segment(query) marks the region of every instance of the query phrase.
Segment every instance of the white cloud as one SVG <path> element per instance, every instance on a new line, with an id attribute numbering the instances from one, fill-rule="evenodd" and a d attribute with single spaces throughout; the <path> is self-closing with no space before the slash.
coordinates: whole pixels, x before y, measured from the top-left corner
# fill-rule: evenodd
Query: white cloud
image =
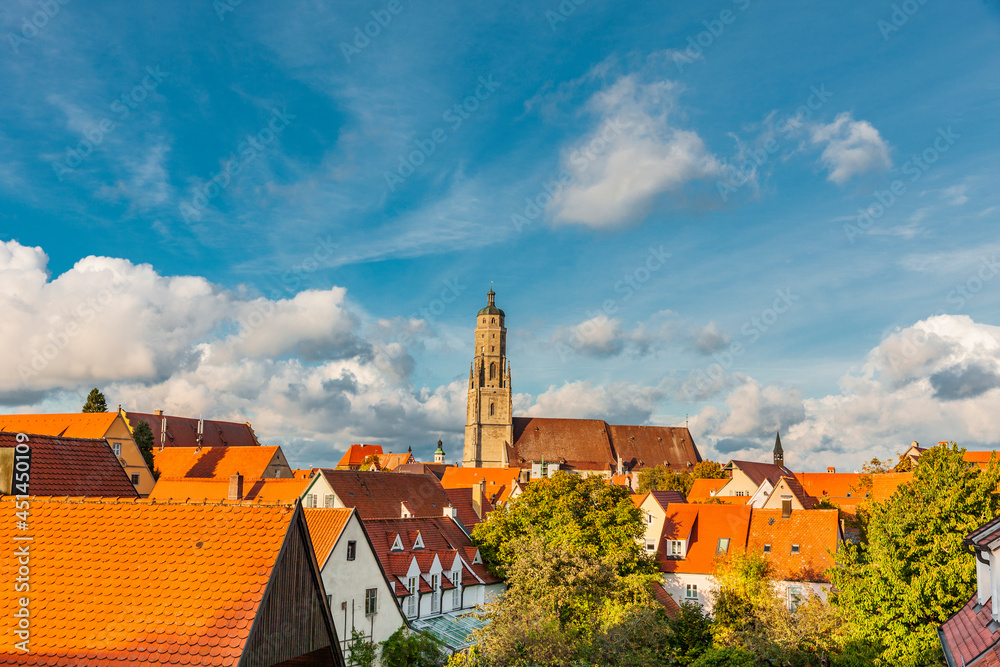
<path id="1" fill-rule="evenodd" d="M 875 169 L 889 169 L 892 163 L 889 154 L 889 147 L 876 128 L 867 121 L 855 121 L 851 114 L 846 112 L 838 115 L 834 122 L 812 128 L 811 135 L 814 144 L 826 144 L 819 161 L 830 171 L 828 179 L 838 184 L 843 184 L 853 176 Z"/>
<path id="2" fill-rule="evenodd" d="M 577 324 L 557 327 L 550 339 L 549 343 L 564 361 L 573 353 L 599 358 L 606 358 L 626 353 L 639 356 L 647 354 L 671 341 L 673 337 L 672 312 L 662 311 L 655 314 L 646 321 L 638 323 L 633 330 L 625 330 L 619 318 L 610 318 L 601 312 Z"/>
<path id="3" fill-rule="evenodd" d="M 581 224 L 597 228 L 619 226 L 633 221 L 650 209 L 659 195 L 678 192 L 688 183 L 720 174 L 721 163 L 706 147 L 696 132 L 680 129 L 670 121 L 679 90 L 678 84 L 666 80 L 644 85 L 631 75 L 621 77 L 613 84 L 593 96 L 586 106 L 600 118 L 597 128 L 563 153 L 563 166 L 572 176 L 572 181 L 548 207 L 556 222 Z"/>
<path id="4" fill-rule="evenodd" d="M 717 324 L 714 321 L 709 323 L 704 327 L 692 333 L 692 341 L 695 348 L 700 354 L 709 355 L 715 353 L 729 345 L 730 337 L 726 334 L 718 330 Z"/>
<path id="5" fill-rule="evenodd" d="M 795 388 L 765 387 L 747 377 L 728 396 L 725 410 L 710 405 L 690 421 L 701 442 L 714 457 L 768 460 L 776 428 L 781 428 L 786 464 L 800 470 L 820 470 L 831 464 L 851 471 L 873 457 L 890 458 L 903 451 L 912 439 L 928 445 L 946 439 L 974 449 L 1000 446 L 1000 414 L 996 409 L 1000 386 L 1000 327 L 977 323 L 967 316 L 942 315 L 931 317 L 885 337 L 859 368 L 843 376 L 839 393 L 816 398 L 803 398 Z"/>
<path id="6" fill-rule="evenodd" d="M 624 382 L 618 382 L 605 385 L 596 385 L 589 381 L 564 382 L 560 387 L 553 386 L 532 400 L 529 395 L 519 394 L 514 397 L 514 411 L 516 415 L 555 418 L 582 418 L 601 419 L 613 424 L 642 424 L 649 420 L 658 402 L 666 393 L 663 389 Z"/>

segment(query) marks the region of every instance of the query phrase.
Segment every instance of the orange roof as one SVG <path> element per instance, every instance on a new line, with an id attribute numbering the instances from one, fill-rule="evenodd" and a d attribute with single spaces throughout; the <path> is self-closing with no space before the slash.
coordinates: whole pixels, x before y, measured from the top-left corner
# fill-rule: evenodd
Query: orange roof
<path id="1" fill-rule="evenodd" d="M 379 457 L 379 466 L 382 471 L 390 471 L 395 470 L 398 466 L 410 463 L 413 459 L 412 454 L 408 452 L 406 453 L 392 453 L 384 454 Z"/>
<path id="2" fill-rule="evenodd" d="M 229 500 L 230 477 L 202 478 L 166 478 L 161 476 L 150 493 L 149 498 L 161 500 Z M 244 479 L 242 500 L 248 500 L 268 502 L 292 502 L 299 499 L 310 483 L 310 479 Z"/>
<path id="3" fill-rule="evenodd" d="M 996 452 L 992 449 L 987 451 L 966 451 L 963 456 L 964 461 L 977 463 L 984 470 L 989 464 L 991 457 L 996 456 L 998 461 L 1000 461 L 1000 453 Z"/>
<path id="4" fill-rule="evenodd" d="M 873 494 L 874 500 L 881 502 L 889 498 L 896 490 L 901 485 L 909 483 L 913 480 L 914 473 L 910 472 L 903 473 L 881 473 L 872 475 L 873 489 Z"/>
<path id="5" fill-rule="evenodd" d="M 745 549 L 751 516 L 751 507 L 707 504 L 671 504 L 667 513 L 661 543 L 664 548 L 667 540 L 688 540 L 686 556 L 682 559 L 670 559 L 662 551 L 656 555 L 663 572 L 700 573 L 705 574 L 714 573 L 718 547 L 722 539 L 729 539 L 727 555 L 742 553 Z"/>
<path id="6" fill-rule="evenodd" d="M 276 446 L 259 446 L 255 447 L 216 447 L 212 448 L 170 447 L 154 452 L 154 463 L 163 478 L 203 478 L 226 477 L 238 473 L 244 474 L 245 479 L 254 480 L 261 478 L 266 474 L 268 465 L 280 448 Z"/>
<path id="7" fill-rule="evenodd" d="M 322 568 L 325 564 L 355 509 L 307 508 L 304 511 L 318 564 Z"/>
<path id="8" fill-rule="evenodd" d="M 766 510 L 753 510 L 749 529 L 748 550 L 764 551 L 765 544 L 771 548 L 764 555 L 773 566 L 775 575 L 779 580 L 828 582 L 829 578 L 823 573 L 833 566 L 839 536 L 839 516 L 837 510 L 793 510 L 789 518 L 782 518 L 782 509 Z M 797 553 L 792 553 L 793 545 L 798 545 Z"/>
<path id="9" fill-rule="evenodd" d="M 30 598 L 30 657 L 23 658 L 13 651 L 13 624 L 7 623 L 1 632 L 5 645 L 0 664 L 69 665 L 238 665 L 277 558 L 295 517 L 293 506 L 167 504 L 138 500 L 33 498 L 30 507 L 30 532 L 19 532 L 14 521 L 0 522 L 0 541 L 9 546 L 27 544 L 30 551 L 30 593 L 15 593 L 12 585 L 0 597 L 0 614 L 13 619 L 20 595 Z M 0 577 L 14 582 L 19 567 L 17 557 L 0 558 Z M 14 516 L 14 500 L 2 499 L 0 509 L 5 516 Z M 27 534 L 32 542 L 14 542 Z"/>
<path id="10" fill-rule="evenodd" d="M 825 496 L 835 499 L 842 498 L 857 498 L 859 489 L 864 475 L 859 473 L 795 473 L 795 476 L 808 494 L 816 498 L 821 498 Z"/>
<path id="11" fill-rule="evenodd" d="M 104 437 L 118 416 L 117 412 L 100 413 L 31 414 L 23 415 L 0 415 L 0 431 L 31 433 L 42 435 L 95 439 Z"/>
<path id="12" fill-rule="evenodd" d="M 382 446 L 376 445 L 352 444 L 339 462 L 338 467 L 360 466 L 367 457 L 372 455 L 379 456 L 383 455 Z"/>
<path id="13" fill-rule="evenodd" d="M 634 504 L 637 508 L 641 506 L 649 494 L 647 493 L 643 494 L 630 494 L 630 498 Z"/>
<path id="14" fill-rule="evenodd" d="M 728 479 L 695 479 L 689 492 L 686 496 L 691 503 L 697 500 L 710 498 L 730 480 Z"/>
<path id="15" fill-rule="evenodd" d="M 448 466 L 445 470 L 441 480 L 441 485 L 447 489 L 469 488 L 479 484 L 481 480 L 485 480 L 485 491 L 487 496 L 492 502 L 502 504 L 507 500 L 519 477 L 520 468 L 485 468 Z"/>

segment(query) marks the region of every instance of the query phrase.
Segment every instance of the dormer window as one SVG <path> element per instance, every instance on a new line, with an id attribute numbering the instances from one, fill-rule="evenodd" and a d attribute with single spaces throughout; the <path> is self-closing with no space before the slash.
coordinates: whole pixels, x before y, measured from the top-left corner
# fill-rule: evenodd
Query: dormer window
<path id="1" fill-rule="evenodd" d="M 717 546 L 716 555 L 723 555 L 727 554 L 730 542 L 730 538 L 719 538 Z"/>
<path id="2" fill-rule="evenodd" d="M 424 549 L 424 543 L 421 535 L 419 531 L 418 531 L 417 535 L 414 541 L 413 549 Z"/>
<path id="3" fill-rule="evenodd" d="M 392 544 L 391 551 L 402 551 L 404 547 L 401 538 L 399 534 L 397 534 Z"/>
<path id="4" fill-rule="evenodd" d="M 669 540 L 667 547 L 667 551 L 669 556 L 677 558 L 682 558 L 684 555 L 683 541 L 679 540 Z"/>
<path id="5" fill-rule="evenodd" d="M 771 551 L 771 545 L 769 544 L 765 544 L 763 547 L 763 552 L 766 553 L 770 553 Z"/>
<path id="6" fill-rule="evenodd" d="M 793 544 L 791 547 L 791 554 L 799 554 L 800 550 L 800 546 L 797 544 Z"/>
<path id="7" fill-rule="evenodd" d="M 479 550 L 477 549 L 474 556 L 472 563 L 473 564 L 482 564 L 483 562 Z"/>

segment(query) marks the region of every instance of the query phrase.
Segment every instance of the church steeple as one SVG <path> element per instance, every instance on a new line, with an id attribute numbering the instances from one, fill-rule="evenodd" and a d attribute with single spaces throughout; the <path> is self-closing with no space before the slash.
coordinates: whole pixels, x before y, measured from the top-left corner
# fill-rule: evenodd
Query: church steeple
<path id="1" fill-rule="evenodd" d="M 776 439 L 773 452 L 773 458 L 774 464 L 779 466 L 783 466 L 783 451 L 780 439 L 780 430 L 776 434 Z"/>
<path id="2" fill-rule="evenodd" d="M 495 303 L 495 293 L 491 287 L 487 295 L 487 305 L 478 311 L 476 317 L 474 357 L 470 370 L 465 446 L 463 456 L 463 465 L 478 467 L 501 467 L 506 465 L 507 446 L 512 442 L 513 431 L 512 418 L 512 394 L 510 384 L 510 370 L 506 355 L 506 341 L 505 314 Z"/>

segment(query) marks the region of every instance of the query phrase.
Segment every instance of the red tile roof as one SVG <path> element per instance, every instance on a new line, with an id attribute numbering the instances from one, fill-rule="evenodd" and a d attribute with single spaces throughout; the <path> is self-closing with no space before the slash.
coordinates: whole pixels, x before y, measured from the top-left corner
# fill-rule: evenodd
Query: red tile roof
<path id="1" fill-rule="evenodd" d="M 665 510 L 668 504 L 687 503 L 687 500 L 682 492 L 674 490 L 670 491 L 652 491 L 650 493 Z"/>
<path id="2" fill-rule="evenodd" d="M 444 508 L 450 506 L 450 500 L 440 482 L 434 476 L 362 471 L 351 471 L 324 469 L 323 473 L 342 503 L 347 507 L 357 508 L 360 517 L 364 520 L 374 518 L 401 518 L 401 505 L 404 501 L 415 517 L 441 517 L 444 513 Z"/>
<path id="3" fill-rule="evenodd" d="M 795 473 L 795 477 L 798 479 L 805 491 L 816 498 L 829 497 L 837 501 L 844 499 L 851 501 L 857 501 L 864 474 L 856 473 Z M 863 497 L 864 493 L 859 494 Z"/>
<path id="4" fill-rule="evenodd" d="M 206 478 L 166 478 L 161 476 L 148 497 L 155 499 L 184 501 L 205 499 L 212 500 L 229 500 L 230 477 Z M 288 502 L 299 499 L 312 480 L 303 478 L 289 479 L 243 479 L 243 500 L 270 502 Z"/>
<path id="5" fill-rule="evenodd" d="M 186 447 L 257 446 L 261 445 L 248 421 L 244 423 L 213 420 L 201 420 L 192 418 L 126 411 L 122 410 L 123 415 L 133 431 L 140 421 L 145 421 L 152 430 L 155 448 L 163 447 Z M 202 421 L 202 440 L 198 441 L 198 422 Z M 166 438 L 162 439 L 164 419 L 166 423 Z"/>
<path id="6" fill-rule="evenodd" d="M 231 475 L 238 473 L 251 480 L 267 477 L 268 466 L 281 449 L 276 446 L 260 447 L 216 447 L 210 448 L 172 447 L 154 452 L 155 467 L 160 471 L 161 478 L 227 478 Z"/>
<path id="7" fill-rule="evenodd" d="M 271 575 L 294 516 L 294 507 L 152 503 L 144 500 L 74 499 L 32 499 L 28 532 L 18 531 L 13 520 L 0 522 L 0 542 L 13 546 L 15 538 L 30 534 L 30 611 L 31 615 L 30 658 L 14 653 L 10 622 L 3 630 L 5 645 L 0 664 L 113 666 L 118 665 L 238 665 Z M 11 619 L 19 602 L 11 586 L 0 598 L 0 614 Z M 0 558 L 0 577 L 14 582 L 18 566 L 16 557 Z M 14 500 L 0 500 L 0 512 L 13 517 Z"/>
<path id="8" fill-rule="evenodd" d="M 668 507 L 661 543 L 665 547 L 665 540 L 688 540 L 687 553 L 683 559 L 668 559 L 662 550 L 657 555 L 661 570 L 667 572 L 711 574 L 715 572 L 719 539 L 729 539 L 727 555 L 739 554 L 745 550 L 751 515 L 751 508 L 747 506 L 737 506 L 706 504 L 673 504 Z"/>
<path id="9" fill-rule="evenodd" d="M 887 473 L 873 474 L 872 477 L 873 490 L 872 495 L 874 499 L 879 502 L 886 500 L 893 495 L 899 486 L 910 483 L 913 479 L 915 473 L 909 472 L 903 473 Z"/>
<path id="10" fill-rule="evenodd" d="M 993 450 L 986 451 L 966 451 L 962 458 L 966 461 L 976 463 L 983 469 L 987 468 L 991 459 L 994 455 L 1000 462 L 1000 453 Z"/>
<path id="11" fill-rule="evenodd" d="M 384 454 L 379 457 L 379 468 L 384 471 L 392 471 L 396 469 L 400 466 L 416 462 L 411 452 L 405 453 L 392 453 Z"/>
<path id="12" fill-rule="evenodd" d="M 687 499 L 691 501 L 708 499 L 712 497 L 713 492 L 716 492 L 729 482 L 729 479 L 695 479 L 690 490 L 687 495 Z"/>
<path id="13" fill-rule="evenodd" d="M 107 442 L 102 439 L 88 439 L 27 434 L 27 440 L 23 444 L 30 448 L 30 475 L 28 491 L 30 495 L 43 496 L 100 496 L 134 498 L 138 495 L 118 459 Z M 19 444 L 16 435 L 12 433 L 0 432 L 0 448 L 13 448 Z"/>
<path id="14" fill-rule="evenodd" d="M 80 413 L 46 414 L 0 415 L 0 431 L 31 433 L 74 438 L 98 439 L 104 437 L 118 416 L 116 412 L 109 413 Z"/>
<path id="15" fill-rule="evenodd" d="M 485 492 L 492 502 L 499 504 L 506 502 L 519 477 L 520 468 L 485 468 L 449 466 L 444 472 L 441 482 L 442 486 L 447 489 L 468 488 L 478 484 L 482 480 L 486 481 Z"/>
<path id="16" fill-rule="evenodd" d="M 476 514 L 473 502 L 474 495 L 479 493 L 478 487 L 472 488 L 445 489 L 446 494 L 453 507 L 457 510 L 458 518 L 470 533 L 474 526 L 484 521 L 494 509 L 488 498 L 483 497 L 481 507 L 482 517 Z"/>
<path id="17" fill-rule="evenodd" d="M 609 425 L 608 430 L 611 440 L 611 446 L 616 456 L 623 458 L 626 466 L 650 467 L 658 465 L 668 465 L 672 468 L 682 470 L 701 461 L 701 457 L 687 427 Z"/>
<path id="18" fill-rule="evenodd" d="M 352 444 L 339 462 L 337 467 L 356 467 L 361 465 L 365 459 L 370 456 L 374 456 L 378 457 L 383 455 L 383 448 L 379 445 Z"/>
<path id="19" fill-rule="evenodd" d="M 663 606 L 668 617 L 674 619 L 680 615 L 681 609 L 677 603 L 667 592 L 660 583 L 654 583 L 652 587 L 654 597 L 657 602 Z"/>
<path id="20" fill-rule="evenodd" d="M 606 424 L 603 420 L 577 419 L 520 418 L 515 417 L 513 421 L 513 454 L 508 458 L 511 466 L 530 468 L 532 461 L 564 462 L 567 467 L 582 470 L 613 470 L 616 464 Z"/>
<path id="21" fill-rule="evenodd" d="M 815 506 L 817 499 L 809 495 L 804 489 L 801 484 L 795 477 L 783 476 L 772 493 L 772 497 L 779 492 L 779 488 L 786 489 L 799 502 L 803 509 L 809 510 Z"/>
<path id="22" fill-rule="evenodd" d="M 782 476 L 795 476 L 788 468 L 770 463 L 743 461 L 731 461 L 729 465 L 733 465 L 737 467 L 748 476 L 753 483 L 759 487 L 766 478 L 775 487 Z"/>
<path id="23" fill-rule="evenodd" d="M 824 573 L 834 565 L 834 555 L 837 551 L 839 531 L 839 515 L 837 510 L 793 510 L 789 518 L 782 518 L 782 509 L 754 509 L 751 518 L 747 548 L 751 551 L 764 552 L 764 545 L 770 545 L 770 551 L 764 554 L 774 569 L 775 576 L 781 580 L 796 581 L 829 582 L 829 577 Z M 798 546 L 798 553 L 792 553 L 793 544 Z"/>
<path id="24" fill-rule="evenodd" d="M 351 509 L 317 508 L 306 508 L 304 511 L 318 564 L 322 568 L 332 552 L 339 538 L 355 510 Z"/>
<path id="25" fill-rule="evenodd" d="M 985 656 L 975 665 L 996 665 L 1000 663 L 1000 625 L 993 624 L 994 630 L 990 630 L 992 605 L 992 601 L 988 600 L 977 610 L 977 596 L 974 595 L 965 606 L 949 618 L 940 628 L 939 634 L 943 639 L 943 647 L 951 659 L 949 664 L 960 665 L 971 664 L 981 656 Z"/>

